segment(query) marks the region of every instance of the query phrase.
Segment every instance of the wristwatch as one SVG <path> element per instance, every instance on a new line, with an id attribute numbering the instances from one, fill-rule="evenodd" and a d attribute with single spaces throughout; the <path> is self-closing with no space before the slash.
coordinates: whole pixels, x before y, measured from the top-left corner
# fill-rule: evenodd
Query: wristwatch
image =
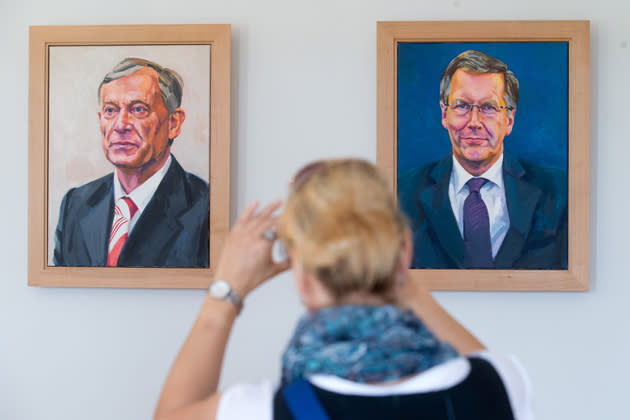
<path id="1" fill-rule="evenodd" d="M 230 302 L 234 304 L 237 308 L 237 313 L 241 312 L 243 305 L 243 301 L 227 282 L 223 280 L 218 280 L 211 283 L 208 290 L 210 295 L 214 298 L 220 300 L 225 300 Z"/>

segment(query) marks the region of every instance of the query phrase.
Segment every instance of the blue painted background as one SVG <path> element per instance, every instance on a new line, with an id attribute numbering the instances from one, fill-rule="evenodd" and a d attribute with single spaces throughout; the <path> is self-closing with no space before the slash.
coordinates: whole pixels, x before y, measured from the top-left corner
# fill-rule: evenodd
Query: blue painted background
<path id="1" fill-rule="evenodd" d="M 402 43 L 398 45 L 398 174 L 415 167 L 442 158 L 452 151 L 448 134 L 441 124 L 441 113 L 439 105 L 439 84 L 442 73 L 450 61 L 461 52 L 470 49 L 476 49 L 503 61 L 519 80 L 519 101 L 512 133 L 504 139 L 505 150 L 514 156 L 542 166 L 552 167 L 566 171 L 568 152 L 568 42 L 514 42 L 510 43 Z"/>

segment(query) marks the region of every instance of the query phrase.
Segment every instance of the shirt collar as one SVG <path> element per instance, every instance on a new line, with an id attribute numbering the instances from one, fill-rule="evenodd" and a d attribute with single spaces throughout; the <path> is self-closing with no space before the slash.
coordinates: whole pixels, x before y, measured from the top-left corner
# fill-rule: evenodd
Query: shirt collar
<path id="1" fill-rule="evenodd" d="M 151 199 L 165 175 L 170 167 L 172 159 L 170 154 L 166 162 L 159 170 L 143 183 L 136 188 L 131 193 L 126 194 L 123 189 L 117 174 L 117 171 L 114 171 L 114 194 L 115 204 L 121 197 L 128 197 L 132 199 L 134 203 L 138 208 L 137 214 L 141 213 Z"/>
<path id="2" fill-rule="evenodd" d="M 453 162 L 453 170 L 451 176 L 451 182 L 455 188 L 455 192 L 458 193 L 462 190 L 468 181 L 475 176 L 466 171 L 453 154 L 452 158 Z M 492 183 L 502 189 L 504 188 L 502 167 L 503 159 L 503 152 L 499 158 L 487 171 L 479 176 L 485 178 Z"/>

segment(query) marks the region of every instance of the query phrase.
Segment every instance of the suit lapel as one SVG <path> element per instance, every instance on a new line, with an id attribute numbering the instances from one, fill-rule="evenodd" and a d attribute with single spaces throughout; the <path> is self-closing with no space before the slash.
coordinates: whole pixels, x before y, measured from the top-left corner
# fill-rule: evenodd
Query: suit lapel
<path id="1" fill-rule="evenodd" d="M 520 256 L 532 223 L 534 213 L 543 192 L 538 188 L 524 181 L 525 170 L 515 159 L 511 158 L 508 154 L 504 154 L 504 162 L 503 171 L 506 197 L 508 212 L 510 220 L 510 227 L 502 244 L 495 258 L 495 266 L 498 268 L 511 268 L 516 259 Z"/>
<path id="2" fill-rule="evenodd" d="M 185 173 L 174 157 L 171 166 L 132 231 L 121 253 L 119 260 L 119 265 L 163 266 L 163 260 L 174 243 L 171 239 L 175 237 L 182 231 L 183 227 L 179 220 L 180 215 L 187 210 L 189 206 L 184 179 Z"/>
<path id="3" fill-rule="evenodd" d="M 419 200 L 427 218 L 428 223 L 435 232 L 440 244 L 450 258 L 454 260 L 458 267 L 462 267 L 464 262 L 464 245 L 450 202 L 448 191 L 452 166 L 452 158 L 450 154 L 448 157 L 443 160 L 431 171 L 430 175 L 436 183 L 419 192 Z"/>
<path id="4" fill-rule="evenodd" d="M 102 266 L 106 265 L 107 257 L 107 250 L 113 215 L 114 202 L 113 193 L 113 175 L 111 175 L 103 185 L 88 199 L 86 213 L 80 221 L 81 236 L 89 259 L 89 266 Z"/>

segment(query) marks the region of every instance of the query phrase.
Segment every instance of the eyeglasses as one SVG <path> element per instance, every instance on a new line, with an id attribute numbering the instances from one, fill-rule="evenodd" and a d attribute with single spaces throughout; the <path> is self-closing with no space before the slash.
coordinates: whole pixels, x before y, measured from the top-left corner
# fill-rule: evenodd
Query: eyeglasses
<path id="1" fill-rule="evenodd" d="M 475 106 L 477 107 L 479 112 L 486 117 L 491 118 L 495 117 L 502 109 L 511 110 L 515 109 L 513 107 L 497 105 L 491 102 L 480 104 L 472 104 L 462 101 L 456 101 L 452 104 L 445 104 L 446 108 L 450 107 L 454 112 L 458 116 L 465 116 L 469 114 Z"/>

